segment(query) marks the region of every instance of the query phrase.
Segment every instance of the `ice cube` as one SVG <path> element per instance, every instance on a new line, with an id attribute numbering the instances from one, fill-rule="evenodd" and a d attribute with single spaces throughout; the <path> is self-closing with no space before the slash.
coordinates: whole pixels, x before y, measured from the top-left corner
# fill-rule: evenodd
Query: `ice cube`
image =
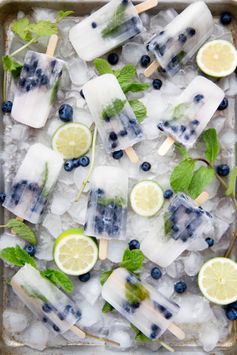
<path id="1" fill-rule="evenodd" d="M 174 262 L 169 265 L 166 269 L 167 274 L 173 278 L 178 278 L 182 276 L 183 276 L 184 272 L 184 266 L 182 260 L 175 260 Z"/>
<path id="2" fill-rule="evenodd" d="M 122 349 L 126 349 L 132 346 L 132 339 L 130 334 L 126 331 L 119 330 L 115 330 L 109 334 L 110 338 L 111 339 L 119 343 L 121 348 Z"/>
<path id="3" fill-rule="evenodd" d="M 234 148 L 235 142 L 236 144 L 237 137 L 236 133 L 232 130 L 234 129 L 226 129 L 222 134 L 219 140 L 222 147 L 227 148 Z"/>
<path id="4" fill-rule="evenodd" d="M 203 258 L 201 254 L 197 252 L 193 252 L 189 254 L 189 255 L 182 258 L 184 265 L 184 269 L 187 275 L 192 276 L 193 276 L 197 275 L 203 263 Z"/>
<path id="5" fill-rule="evenodd" d="M 78 290 L 84 297 L 90 305 L 94 305 L 95 303 L 98 299 L 100 295 L 101 291 L 101 285 L 98 277 L 92 277 L 90 280 L 85 283 L 81 283 L 79 288 L 78 289 Z"/>
<path id="6" fill-rule="evenodd" d="M 86 177 L 87 176 L 89 167 L 80 167 L 76 169 L 75 170 L 73 174 L 73 180 L 77 188 L 80 189 L 84 180 Z M 84 189 L 84 192 L 88 192 L 90 188 L 89 183 L 90 182 L 88 182 Z"/>
<path id="7" fill-rule="evenodd" d="M 28 137 L 29 130 L 27 126 L 20 124 L 14 124 L 12 127 L 10 134 L 12 139 L 18 141 L 25 141 Z"/>
<path id="8" fill-rule="evenodd" d="M 91 115 L 88 111 L 84 109 L 78 108 L 75 107 L 74 110 L 73 120 L 74 122 L 78 122 L 83 124 L 90 128 L 93 123 L 93 119 Z"/>
<path id="9" fill-rule="evenodd" d="M 58 127 L 62 125 L 62 121 L 57 118 L 49 120 L 49 122 L 47 130 L 47 133 L 51 138 L 55 132 L 56 131 Z"/>
<path id="10" fill-rule="evenodd" d="M 3 326 L 8 333 L 12 333 L 12 334 L 24 331 L 29 324 L 30 319 L 29 318 L 27 315 L 20 311 L 15 309 L 7 308 L 3 313 Z"/>
<path id="11" fill-rule="evenodd" d="M 25 246 L 25 242 L 21 239 L 14 235 L 8 232 L 4 232 L 4 233 L 0 235 L 0 250 L 1 250 L 8 247 L 16 247 L 16 245 L 18 245 L 23 248 Z"/>
<path id="12" fill-rule="evenodd" d="M 199 340 L 205 351 L 208 352 L 212 351 L 216 346 L 219 340 L 219 332 L 217 327 L 213 322 L 209 322 L 201 325 L 201 327 L 199 331 Z"/>
<path id="13" fill-rule="evenodd" d="M 161 11 L 156 15 L 152 17 L 150 25 L 151 30 L 153 33 L 157 33 L 157 32 L 162 30 L 163 26 L 164 27 L 174 19 L 178 14 L 175 9 L 170 8 L 170 9 Z"/>
<path id="14" fill-rule="evenodd" d="M 229 223 L 228 223 L 222 219 L 217 217 L 215 217 L 214 222 L 215 231 L 214 236 L 215 241 L 217 241 L 218 242 L 224 234 L 225 234 L 229 227 Z"/>
<path id="15" fill-rule="evenodd" d="M 213 128 L 215 128 L 218 134 L 221 132 L 224 126 L 226 119 L 225 117 L 221 116 L 217 117 L 213 118 L 215 119 L 209 121 L 208 127 Z"/>
<path id="16" fill-rule="evenodd" d="M 146 54 L 146 50 L 144 45 L 142 44 L 137 43 L 133 42 L 128 42 L 123 46 L 122 51 L 122 56 L 123 60 L 127 63 L 136 65 L 140 59 L 142 55 Z"/>
<path id="17" fill-rule="evenodd" d="M 87 302 L 87 301 L 84 300 L 80 302 L 79 306 L 81 310 L 82 314 L 82 316 L 79 322 L 78 323 L 79 326 L 84 327 L 90 327 L 100 321 L 101 317 L 101 306 L 97 303 L 92 306 L 92 305 Z"/>
<path id="18" fill-rule="evenodd" d="M 79 201 L 77 202 L 72 203 L 72 204 L 69 210 L 68 211 L 69 215 L 72 217 L 75 222 L 80 224 L 83 225 L 85 224 L 87 208 L 87 196 L 86 196 L 83 194 L 82 194 Z"/>
<path id="19" fill-rule="evenodd" d="M 40 236 L 38 238 L 38 243 L 37 245 L 35 257 L 40 260 L 44 260 L 48 261 L 53 260 L 53 249 L 54 239 L 46 232 L 42 231 L 40 234 Z"/>
<path id="20" fill-rule="evenodd" d="M 68 67 L 69 73 L 71 80 L 74 85 L 80 86 L 86 83 L 90 78 L 86 62 L 77 57 L 78 58 L 73 57 L 68 63 Z"/>
<path id="21" fill-rule="evenodd" d="M 23 343 L 32 348 L 35 349 L 42 351 L 43 350 L 47 347 L 47 343 L 50 335 L 49 330 L 43 325 L 41 321 L 34 321 L 30 326 L 30 327 L 26 329 L 22 335 L 22 339 Z"/>
<path id="22" fill-rule="evenodd" d="M 116 240 L 110 240 L 108 246 L 108 254 L 107 258 L 111 261 L 115 263 L 119 263 L 122 259 L 122 258 L 124 251 L 127 247 L 127 243 L 126 241 Z"/>
<path id="23" fill-rule="evenodd" d="M 51 210 L 52 214 L 61 216 L 62 215 L 69 209 L 72 203 L 72 199 L 70 195 L 68 199 L 68 194 L 61 194 L 58 190 L 57 194 L 56 192 L 54 193 L 50 208 L 51 208 Z"/>
<path id="24" fill-rule="evenodd" d="M 194 239 L 194 240 L 191 245 L 187 248 L 187 250 L 192 251 L 200 251 L 204 250 L 208 248 L 208 245 L 203 236 L 199 236 L 198 238 Z"/>
<path id="25" fill-rule="evenodd" d="M 171 297 L 174 291 L 174 284 L 173 280 L 169 277 L 167 276 L 163 276 L 159 281 L 157 285 L 157 289 L 164 295 L 169 298 L 170 297 Z"/>
<path id="26" fill-rule="evenodd" d="M 57 238 L 62 232 L 62 227 L 61 220 L 59 216 L 51 213 L 48 213 L 44 219 L 42 224 L 54 238 Z"/>
<path id="27" fill-rule="evenodd" d="M 230 224 L 231 223 L 234 221 L 234 217 L 235 213 L 234 207 L 232 203 L 229 198 L 225 197 L 225 198 L 220 199 L 216 209 L 216 216 Z"/>

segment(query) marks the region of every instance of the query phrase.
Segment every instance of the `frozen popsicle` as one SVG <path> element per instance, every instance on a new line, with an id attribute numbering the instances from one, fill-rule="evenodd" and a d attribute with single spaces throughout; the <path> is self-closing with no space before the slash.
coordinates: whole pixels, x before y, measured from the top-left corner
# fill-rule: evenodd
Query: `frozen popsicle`
<path id="1" fill-rule="evenodd" d="M 160 155 L 165 155 L 168 150 L 175 141 L 180 143 L 188 148 L 192 147 L 211 119 L 224 97 L 224 91 L 211 81 L 201 76 L 196 76 L 179 97 L 167 106 L 161 115 L 162 120 L 159 121 L 158 128 L 168 136 L 167 140 L 162 144 L 158 151 Z"/>
<path id="2" fill-rule="evenodd" d="M 212 216 L 200 206 L 208 197 L 208 193 L 203 193 L 194 201 L 183 193 L 176 195 L 171 202 L 167 210 L 159 217 L 161 220 L 161 228 L 154 237 L 154 235 L 148 236 L 141 242 L 141 249 L 145 256 L 153 262 L 163 267 L 167 267 L 184 251 L 189 248 L 189 247 L 194 240 L 199 237 L 213 225 Z"/>
<path id="3" fill-rule="evenodd" d="M 106 166 L 99 166 L 94 170 L 91 182 L 91 189 L 89 197 L 85 228 L 86 234 L 100 239 L 99 255 L 100 259 L 105 259 L 107 255 L 107 243 L 109 239 L 126 239 L 126 233 L 127 209 L 128 177 L 125 171 L 121 168 Z"/>
<path id="4" fill-rule="evenodd" d="M 53 35 L 50 39 L 46 54 L 35 52 L 30 50 L 26 54 L 23 67 L 20 76 L 13 103 L 12 113 L 11 114 L 14 119 L 19 122 L 34 128 L 41 128 L 45 125 L 57 93 L 64 64 L 64 62 L 53 57 L 53 55 L 57 42 L 57 36 Z"/>
<path id="5" fill-rule="evenodd" d="M 147 50 L 153 53 L 156 57 L 156 61 L 152 62 L 150 66 L 145 70 L 144 74 L 149 77 L 160 65 L 164 71 L 165 70 L 168 75 L 173 76 L 178 72 L 181 66 L 189 60 L 209 37 L 212 33 L 214 24 L 212 15 L 204 1 L 196 1 L 191 4 L 168 24 L 162 31 L 151 38 L 147 45 Z"/>
<path id="6" fill-rule="evenodd" d="M 83 86 L 83 91 L 85 99 L 93 117 L 104 145 L 108 153 L 122 149 L 126 151 L 131 161 L 135 163 L 138 161 L 138 157 L 132 147 L 135 143 L 140 142 L 143 137 L 142 129 L 136 118 L 136 117 L 123 92 L 116 77 L 111 74 L 105 74 L 89 81 Z"/>
<path id="7" fill-rule="evenodd" d="M 8 192 L 5 200 L 3 206 L 4 207 L 17 216 L 34 224 L 39 223 L 42 214 L 47 202 L 49 194 L 53 187 L 57 179 L 63 164 L 63 159 L 60 154 L 54 151 L 40 143 L 36 143 L 30 147 L 18 171 Z"/>
<path id="8" fill-rule="evenodd" d="M 142 333 L 152 340 L 157 340 L 167 329 L 180 339 L 184 339 L 185 336 L 182 330 L 172 323 L 173 318 L 179 310 L 179 306 L 164 296 L 158 291 L 149 285 L 145 283 L 142 284 L 135 276 L 123 268 L 115 269 L 102 287 L 102 297 L 130 322 L 136 326 Z"/>
<path id="9" fill-rule="evenodd" d="M 148 0 L 136 6 L 132 4 L 131 0 L 111 0 L 110 2 L 73 27 L 70 31 L 69 38 L 73 46 L 80 58 L 86 61 L 90 61 L 98 57 L 103 55 L 138 34 L 144 30 L 141 19 L 139 18 L 138 14 L 151 8 L 157 5 L 158 0 Z"/>

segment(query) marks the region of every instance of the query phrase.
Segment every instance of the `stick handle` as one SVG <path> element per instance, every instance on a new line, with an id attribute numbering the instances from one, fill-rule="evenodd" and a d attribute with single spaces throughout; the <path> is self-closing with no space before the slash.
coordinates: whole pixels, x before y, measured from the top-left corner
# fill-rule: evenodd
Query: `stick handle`
<path id="1" fill-rule="evenodd" d="M 157 6 L 158 2 L 158 0 L 147 0 L 142 3 L 135 6 L 135 8 L 138 14 L 139 14 L 148 10 L 156 6 Z"/>
<path id="2" fill-rule="evenodd" d="M 173 138 L 169 136 L 169 137 L 166 138 L 166 139 L 160 147 L 158 151 L 158 153 L 160 156 L 164 156 L 175 142 L 175 140 Z"/>
<path id="3" fill-rule="evenodd" d="M 105 260 L 107 258 L 108 250 L 108 240 L 106 239 L 100 239 L 99 244 L 99 259 L 101 260 Z"/>
<path id="4" fill-rule="evenodd" d="M 208 193 L 204 191 L 205 192 L 203 192 L 195 199 L 195 203 L 199 206 L 200 206 L 205 203 L 208 199 L 209 198 L 209 194 Z"/>
<path id="5" fill-rule="evenodd" d="M 185 334 L 182 329 L 181 329 L 176 325 L 174 323 L 170 323 L 169 328 L 168 326 L 168 330 L 180 340 L 183 340 L 185 338 Z"/>
<path id="6" fill-rule="evenodd" d="M 144 74 L 145 77 L 149 77 L 158 69 L 160 65 L 159 65 L 158 61 L 155 60 L 145 69 Z"/>
<path id="7" fill-rule="evenodd" d="M 130 161 L 135 164 L 136 163 L 139 161 L 139 157 L 138 156 L 133 148 L 134 147 L 129 147 L 125 149 L 125 151 Z"/>
<path id="8" fill-rule="evenodd" d="M 46 52 L 47 55 L 52 57 L 52 55 L 53 57 L 57 46 L 58 40 L 58 36 L 54 34 L 54 35 L 51 36 L 49 40 Z"/>
<path id="9" fill-rule="evenodd" d="M 73 333 L 82 339 L 84 339 L 86 337 L 86 333 L 81 330 L 81 329 L 74 325 L 69 329 L 73 332 Z"/>

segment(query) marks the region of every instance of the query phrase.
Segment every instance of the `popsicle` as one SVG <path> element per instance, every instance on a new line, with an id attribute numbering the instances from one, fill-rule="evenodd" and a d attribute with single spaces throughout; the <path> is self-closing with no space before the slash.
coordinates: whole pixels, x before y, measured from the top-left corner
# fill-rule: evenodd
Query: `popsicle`
<path id="1" fill-rule="evenodd" d="M 34 128 L 41 128 L 45 125 L 57 93 L 64 64 L 64 62 L 53 57 L 54 51 L 56 47 L 58 37 L 53 34 L 49 42 L 46 54 L 35 52 L 30 50 L 26 54 L 23 67 L 20 76 L 13 103 L 12 113 L 11 114 L 16 121 Z"/>
<path id="2" fill-rule="evenodd" d="M 201 76 L 196 76 L 179 97 L 169 104 L 161 115 L 162 120 L 159 121 L 158 128 L 168 136 L 165 142 L 160 147 L 158 151 L 160 155 L 165 155 L 169 148 L 173 145 L 175 141 L 180 143 L 186 147 L 191 148 L 205 128 L 225 96 L 224 91 L 211 81 Z"/>
<path id="3" fill-rule="evenodd" d="M 204 231 L 211 227 L 213 223 L 211 215 L 200 206 L 208 198 L 208 194 L 204 192 L 194 201 L 183 193 L 176 195 L 171 202 L 167 210 L 160 216 L 161 220 L 161 227 L 159 231 L 157 231 L 157 235 L 149 235 L 141 242 L 141 249 L 145 256 L 153 262 L 163 267 L 167 267 L 184 251 L 188 248 L 194 240 L 202 235 Z"/>
<path id="4" fill-rule="evenodd" d="M 126 239 L 126 233 L 127 209 L 128 177 L 125 171 L 121 168 L 106 166 L 100 166 L 94 169 L 91 181 L 91 189 L 88 202 L 88 205 L 86 218 L 85 231 L 87 235 L 93 236 L 100 240 L 99 251 L 99 256 L 102 260 L 106 258 L 107 254 L 107 244 L 109 239 Z"/>
<path id="5" fill-rule="evenodd" d="M 86 61 L 90 61 L 98 57 L 103 55 L 143 31 L 144 29 L 142 22 L 138 15 L 138 14 L 156 6 L 159 0 L 148 0 L 136 6 L 132 4 L 131 0 L 112 0 L 107 4 L 73 27 L 69 33 L 69 38 L 73 46 L 80 58 Z"/>
<path id="6" fill-rule="evenodd" d="M 164 71 L 165 70 L 168 75 L 173 76 L 178 72 L 182 65 L 186 63 L 197 51 L 205 41 L 209 38 L 212 33 L 214 24 L 212 15 L 204 1 L 196 1 L 191 4 L 168 24 L 161 32 L 153 36 L 147 45 L 147 50 L 154 54 L 157 60 L 153 62 L 147 67 L 144 73 L 148 78 L 160 65 Z"/>
<path id="7" fill-rule="evenodd" d="M 5 208 L 17 216 L 34 224 L 39 223 L 50 193 L 57 179 L 64 162 L 62 156 L 58 153 L 40 143 L 36 143 L 30 147 L 14 179 L 3 204 Z"/>
<path id="8" fill-rule="evenodd" d="M 142 140 L 143 136 L 142 130 L 131 107 L 128 102 L 126 97 L 123 92 L 116 77 L 112 74 L 105 74 L 88 81 L 83 88 L 83 92 L 89 109 L 93 117 L 104 145 L 108 153 L 122 149 L 125 150 L 130 160 L 135 163 L 138 161 L 138 157 L 132 147 L 136 143 Z"/>
<path id="9" fill-rule="evenodd" d="M 122 267 L 114 270 L 102 287 L 102 297 L 130 322 L 136 326 L 142 333 L 152 340 L 157 340 L 167 329 L 180 339 L 184 339 L 185 333 L 172 322 L 174 316 L 179 310 L 179 306 L 164 296 L 158 291 L 149 285 L 145 283 L 142 284 L 135 276 Z"/>

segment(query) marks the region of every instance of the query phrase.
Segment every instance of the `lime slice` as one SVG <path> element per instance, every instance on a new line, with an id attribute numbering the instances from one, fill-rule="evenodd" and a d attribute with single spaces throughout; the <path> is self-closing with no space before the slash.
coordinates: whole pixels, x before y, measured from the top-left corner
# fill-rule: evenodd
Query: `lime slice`
<path id="1" fill-rule="evenodd" d="M 87 152 L 91 146 L 92 138 L 91 132 L 88 127 L 80 123 L 69 123 L 61 126 L 57 129 L 53 136 L 52 141 L 52 145 L 53 149 L 63 155 L 64 159 L 68 159 L 77 158 L 81 156 Z"/>
<path id="2" fill-rule="evenodd" d="M 206 74 L 213 77 L 223 77 L 227 76 L 232 73 L 236 69 L 237 63 L 237 53 L 235 48 L 230 42 L 223 40 L 216 40 L 205 43 L 199 50 L 197 56 L 197 63 L 200 69 Z"/>
<path id="3" fill-rule="evenodd" d="M 93 239 L 84 235 L 83 229 L 77 228 L 65 231 L 55 240 L 53 252 L 55 262 L 60 270 L 69 275 L 81 275 L 86 273 L 92 269 L 96 262 L 98 258 L 98 249 L 96 244 Z"/>
<path id="4" fill-rule="evenodd" d="M 221 257 L 216 257 L 206 262 L 202 267 L 199 273 L 198 279 L 199 287 L 201 291 L 206 298 L 212 302 L 217 304 L 224 305 L 231 303 L 237 300 L 237 263 L 227 258 Z"/>
<path id="5" fill-rule="evenodd" d="M 161 188 L 157 182 L 150 180 L 144 180 L 135 185 L 132 190 L 130 196 L 130 203 L 132 208 L 137 214 L 145 217 L 149 217 L 155 215 L 159 211 L 163 204 L 164 200 L 163 196 L 163 192 Z"/>

